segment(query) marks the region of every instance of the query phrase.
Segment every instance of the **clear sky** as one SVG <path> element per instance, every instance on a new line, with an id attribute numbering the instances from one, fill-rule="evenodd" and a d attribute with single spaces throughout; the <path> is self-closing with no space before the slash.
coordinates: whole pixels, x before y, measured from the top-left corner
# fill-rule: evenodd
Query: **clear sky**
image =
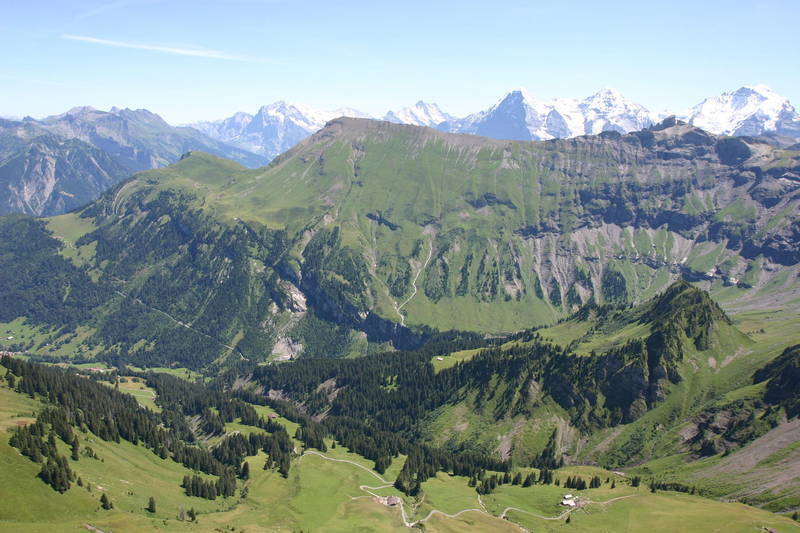
<path id="1" fill-rule="evenodd" d="M 800 17 L 800 0 L 562 1 L 419 1 L 383 2 L 248 0 L 187 1 L 153 0 L 0 0 L 0 115 L 41 117 L 76 106 L 148 108 L 173 123 L 226 117 L 236 111 L 255 112 L 259 106 L 283 99 L 326 109 L 349 106 L 377 115 L 422 99 L 437 103 L 451 114 L 464 115 L 490 106 L 511 88 L 524 87 L 539 98 L 582 97 L 609 86 L 653 110 L 683 110 L 706 97 L 747 85 L 764 83 L 800 106 L 800 37 L 796 26 Z"/>

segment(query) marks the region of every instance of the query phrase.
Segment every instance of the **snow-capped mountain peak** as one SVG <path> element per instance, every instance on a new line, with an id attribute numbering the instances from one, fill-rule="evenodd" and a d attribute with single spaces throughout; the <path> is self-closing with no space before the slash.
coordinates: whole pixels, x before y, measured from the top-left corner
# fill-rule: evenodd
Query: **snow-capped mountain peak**
<path id="1" fill-rule="evenodd" d="M 353 108 L 347 107 L 340 107 L 328 113 L 333 116 L 327 120 L 331 120 L 331 118 L 346 117 L 356 118 L 373 119 L 374 117 L 369 114 Z"/>
<path id="2" fill-rule="evenodd" d="M 409 124 L 430 127 L 435 127 L 444 122 L 452 121 L 455 118 L 446 113 L 435 103 L 429 103 L 419 100 L 412 106 L 405 107 L 395 111 L 390 111 L 384 116 L 384 120 L 391 122 Z"/>
<path id="3" fill-rule="evenodd" d="M 562 98 L 548 101 L 537 99 L 524 89 L 517 88 L 508 92 L 493 106 L 485 111 L 471 115 L 455 123 L 453 130 L 465 133 L 474 133 L 491 137 L 516 140 L 542 140 L 597 133 L 608 130 L 614 130 L 624 132 L 647 127 L 653 123 L 648 112 L 644 107 L 629 101 L 617 90 L 605 88 L 582 100 Z"/>
<path id="4" fill-rule="evenodd" d="M 610 88 L 605 88 L 586 98 L 579 104 L 584 118 L 584 134 L 595 134 L 610 130 L 617 131 L 623 133 L 648 127 L 654 123 L 652 115 L 646 108 L 627 99 L 618 90 Z"/>
<path id="5" fill-rule="evenodd" d="M 235 145 L 258 154 L 273 157 L 286 150 L 312 133 L 324 127 L 328 121 L 341 116 L 349 116 L 363 118 L 372 118 L 367 114 L 351 108 L 342 108 L 331 111 L 323 111 L 306 104 L 281 100 L 263 106 L 253 115 L 241 112 L 222 120 L 198 123 L 190 125 L 212 137 Z"/>
<path id="6" fill-rule="evenodd" d="M 787 98 L 780 95 L 765 85 L 742 86 L 739 89 L 706 99 L 691 109 L 685 118 L 693 125 L 714 133 L 729 135 L 759 135 L 767 131 L 785 132 L 791 134 L 797 131 L 800 117 Z"/>

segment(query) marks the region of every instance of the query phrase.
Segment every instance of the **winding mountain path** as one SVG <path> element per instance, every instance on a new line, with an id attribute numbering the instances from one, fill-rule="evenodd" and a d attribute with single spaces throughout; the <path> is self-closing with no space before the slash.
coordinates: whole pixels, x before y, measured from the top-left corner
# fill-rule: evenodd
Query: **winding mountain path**
<path id="1" fill-rule="evenodd" d="M 507 515 L 509 511 L 520 512 L 543 520 L 554 521 L 561 520 L 574 511 L 588 505 L 606 505 L 616 501 L 636 496 L 636 494 L 631 494 L 610 499 L 606 501 L 597 502 L 590 500 L 584 500 L 580 506 L 568 509 L 556 516 L 552 517 L 544 516 L 514 507 L 506 507 L 500 515 L 494 515 L 487 510 L 480 496 L 476 497 L 481 508 L 467 508 L 451 514 L 438 509 L 432 509 L 424 518 L 411 522 L 406 512 L 404 502 L 400 499 L 399 505 L 404 526 L 411 528 L 426 522 L 435 515 L 439 515 L 449 518 L 456 518 L 463 514 L 470 512 L 477 512 L 495 518 L 508 520 Z M 351 499 L 357 499 L 371 496 L 375 498 L 381 498 L 381 496 L 371 491 L 392 487 L 394 485 L 369 468 L 351 460 L 332 458 L 313 450 L 305 450 L 298 460 L 302 460 L 306 455 L 313 455 L 329 461 L 347 463 L 366 471 L 384 484 L 376 487 L 360 484 L 359 489 L 365 492 L 370 496 L 356 496 Z M 524 527 L 511 521 L 523 531 L 527 531 Z"/>

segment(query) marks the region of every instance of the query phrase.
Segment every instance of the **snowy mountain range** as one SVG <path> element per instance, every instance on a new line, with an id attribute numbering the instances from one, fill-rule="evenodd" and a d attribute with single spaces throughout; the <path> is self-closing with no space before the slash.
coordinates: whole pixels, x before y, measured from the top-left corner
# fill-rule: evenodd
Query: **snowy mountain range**
<path id="1" fill-rule="evenodd" d="M 727 92 L 715 97 L 705 99 L 689 111 L 684 118 L 693 125 L 716 134 L 757 136 L 767 132 L 775 132 L 779 134 L 794 137 L 800 136 L 800 116 L 788 99 L 776 93 L 765 85 L 743 86 L 732 92 Z"/>
<path id="2" fill-rule="evenodd" d="M 647 128 L 655 122 L 647 109 L 626 99 L 616 90 L 604 89 L 582 100 L 572 99 L 538 100 L 521 88 L 508 93 L 496 104 L 488 109 L 461 119 L 438 125 L 439 129 L 450 132 L 475 134 L 495 138 L 517 140 L 544 140 L 556 138 L 566 138 L 587 134 L 594 134 L 609 130 L 625 132 Z"/>
<path id="3" fill-rule="evenodd" d="M 664 118 L 665 113 L 655 113 L 625 97 L 615 89 L 605 88 L 583 99 L 558 98 L 551 100 L 538 99 L 522 89 L 513 89 L 488 109 L 459 118 L 446 113 L 437 104 L 418 101 L 415 105 L 387 112 L 382 119 L 391 122 L 431 127 L 448 132 L 474 134 L 498 139 L 521 140 L 544 140 L 613 131 L 624 133 L 649 127 Z M 369 114 L 350 108 L 322 111 L 309 106 L 281 101 L 263 107 L 254 115 L 239 112 L 223 120 L 190 124 L 195 128 L 215 139 L 270 158 L 290 148 L 312 133 L 322 128 L 327 121 L 340 116 L 372 118 Z M 763 85 L 747 86 L 704 100 L 684 113 L 675 113 L 679 118 L 715 134 L 756 136 L 768 132 L 791 137 L 800 137 L 800 115 L 787 99 Z"/>

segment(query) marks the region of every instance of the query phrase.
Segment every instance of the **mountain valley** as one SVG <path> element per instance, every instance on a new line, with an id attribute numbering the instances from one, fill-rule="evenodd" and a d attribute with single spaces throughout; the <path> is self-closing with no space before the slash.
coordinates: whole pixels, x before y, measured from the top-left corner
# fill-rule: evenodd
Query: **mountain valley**
<path id="1" fill-rule="evenodd" d="M 717 136 L 672 117 L 645 129 L 533 142 L 494 139 L 363 118 L 336 118 L 264 167 L 253 169 L 202 151 L 189 151 L 169 166 L 135 173 L 83 207 L 45 219 L 16 214 L 0 217 L 0 301 L 2 428 L 17 427 L 0 449 L 27 500 L 54 510 L 40 518 L 10 501 L 1 505 L 3 523 L 11 528 L 66 527 L 133 530 L 198 528 L 364 530 L 416 528 L 434 531 L 526 529 L 603 531 L 671 512 L 672 527 L 793 530 L 792 514 L 800 505 L 796 370 L 798 360 L 800 151 L 757 137 Z"/>

